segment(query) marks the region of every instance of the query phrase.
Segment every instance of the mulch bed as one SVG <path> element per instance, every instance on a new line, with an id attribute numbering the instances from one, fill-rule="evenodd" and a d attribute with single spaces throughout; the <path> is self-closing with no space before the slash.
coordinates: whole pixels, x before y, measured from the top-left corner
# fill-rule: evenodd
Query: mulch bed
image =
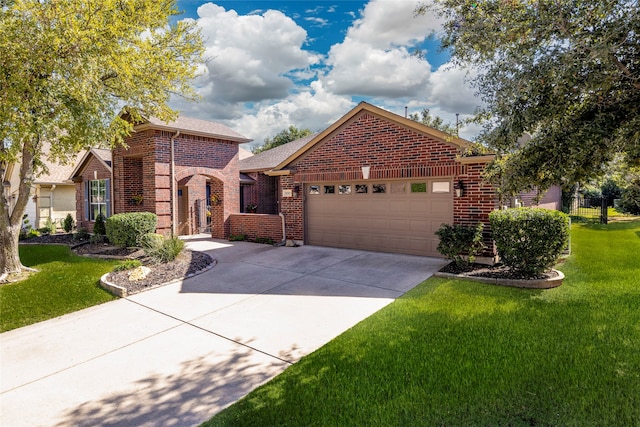
<path id="1" fill-rule="evenodd" d="M 87 241 L 75 241 L 72 234 L 61 233 L 52 235 L 45 235 L 31 238 L 20 242 L 30 244 L 65 244 L 71 246 L 73 252 L 80 255 L 127 259 L 137 259 L 145 266 L 150 268 L 151 272 L 143 279 L 139 281 L 129 281 L 129 271 L 112 272 L 106 277 L 109 282 L 127 289 L 127 294 L 131 294 L 154 288 L 175 280 L 182 279 L 191 276 L 208 267 L 214 262 L 208 254 L 201 252 L 185 250 L 173 261 L 166 263 L 153 263 L 145 256 L 144 251 L 139 248 L 121 248 L 105 243 L 91 243 Z"/>
<path id="2" fill-rule="evenodd" d="M 533 279 L 537 280 L 546 279 L 551 279 L 557 277 L 558 273 L 554 271 L 550 271 L 534 277 L 526 276 L 513 270 L 508 267 L 501 264 L 490 266 L 483 264 L 472 264 L 465 268 L 460 268 L 453 262 L 438 270 L 441 272 L 455 274 L 464 274 L 468 276 L 483 277 L 503 279 Z"/>

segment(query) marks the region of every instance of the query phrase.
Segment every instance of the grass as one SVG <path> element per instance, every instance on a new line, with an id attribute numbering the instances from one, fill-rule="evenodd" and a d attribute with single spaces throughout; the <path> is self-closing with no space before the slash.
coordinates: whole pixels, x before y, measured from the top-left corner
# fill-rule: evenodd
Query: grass
<path id="1" fill-rule="evenodd" d="M 571 215 L 573 221 L 584 221 L 599 220 L 601 213 L 601 208 L 599 207 L 585 208 L 587 207 L 580 207 L 575 210 Z M 607 215 L 609 219 L 626 217 L 630 215 L 620 212 L 613 207 L 607 207 Z"/>
<path id="2" fill-rule="evenodd" d="M 640 266 L 638 255 L 640 247 L 640 220 L 606 225 L 574 224 L 572 231 L 573 254 L 560 268 L 566 275 L 564 285 L 550 290 L 529 290 L 499 287 L 451 279 L 431 278 L 385 308 L 348 331 L 207 422 L 206 426 L 508 426 L 607 426 L 638 425 L 640 420 Z"/>
<path id="3" fill-rule="evenodd" d="M 113 270 L 120 262 L 91 259 L 73 254 L 67 246 L 59 245 L 20 245 L 20 254 L 23 265 L 37 269 L 39 272 L 31 275 L 23 281 L 0 286 L 0 333 L 55 317 L 115 299 L 111 294 L 99 287 L 99 279 L 103 274 Z"/>

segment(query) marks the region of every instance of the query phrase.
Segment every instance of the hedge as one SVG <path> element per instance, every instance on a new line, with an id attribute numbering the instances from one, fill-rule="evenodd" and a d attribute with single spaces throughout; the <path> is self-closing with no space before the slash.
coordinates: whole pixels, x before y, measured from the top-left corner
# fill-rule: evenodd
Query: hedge
<path id="1" fill-rule="evenodd" d="M 569 237 L 569 216 L 561 212 L 539 208 L 518 208 L 492 212 L 489 216 L 493 237 L 500 257 L 503 263 L 526 277 L 535 277 L 552 268 L 567 245 Z"/>
<path id="2" fill-rule="evenodd" d="M 154 213 L 146 212 L 135 212 L 131 213 L 126 213 L 116 214 L 108 218 L 106 222 L 106 231 L 108 240 L 119 247 L 130 247 L 139 245 L 140 238 L 146 234 L 154 232 L 157 225 L 157 217 Z"/>

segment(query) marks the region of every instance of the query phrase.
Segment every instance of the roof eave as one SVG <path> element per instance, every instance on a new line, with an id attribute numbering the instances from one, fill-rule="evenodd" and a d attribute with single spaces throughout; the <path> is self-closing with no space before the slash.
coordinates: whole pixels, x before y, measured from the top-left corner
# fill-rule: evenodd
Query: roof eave
<path id="1" fill-rule="evenodd" d="M 149 122 L 140 124 L 134 126 L 134 131 L 157 130 L 171 131 L 176 132 L 178 131 L 183 132 L 186 134 L 205 137 L 222 139 L 228 141 L 234 142 L 239 144 L 246 143 L 253 141 L 253 139 L 241 137 L 237 137 L 231 136 L 185 129 L 178 127 L 159 124 L 155 124 Z"/>

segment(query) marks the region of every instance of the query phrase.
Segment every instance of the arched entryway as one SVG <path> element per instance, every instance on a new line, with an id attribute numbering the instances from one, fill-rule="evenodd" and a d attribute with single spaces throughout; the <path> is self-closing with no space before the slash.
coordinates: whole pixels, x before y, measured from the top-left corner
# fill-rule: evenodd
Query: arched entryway
<path id="1" fill-rule="evenodd" d="M 187 168 L 176 172 L 176 214 L 174 218 L 176 222 L 176 231 L 178 235 L 189 235 L 203 233 L 210 234 L 214 237 L 225 238 L 225 211 L 224 207 L 225 191 L 223 181 L 215 176 L 217 171 L 205 168 Z"/>

